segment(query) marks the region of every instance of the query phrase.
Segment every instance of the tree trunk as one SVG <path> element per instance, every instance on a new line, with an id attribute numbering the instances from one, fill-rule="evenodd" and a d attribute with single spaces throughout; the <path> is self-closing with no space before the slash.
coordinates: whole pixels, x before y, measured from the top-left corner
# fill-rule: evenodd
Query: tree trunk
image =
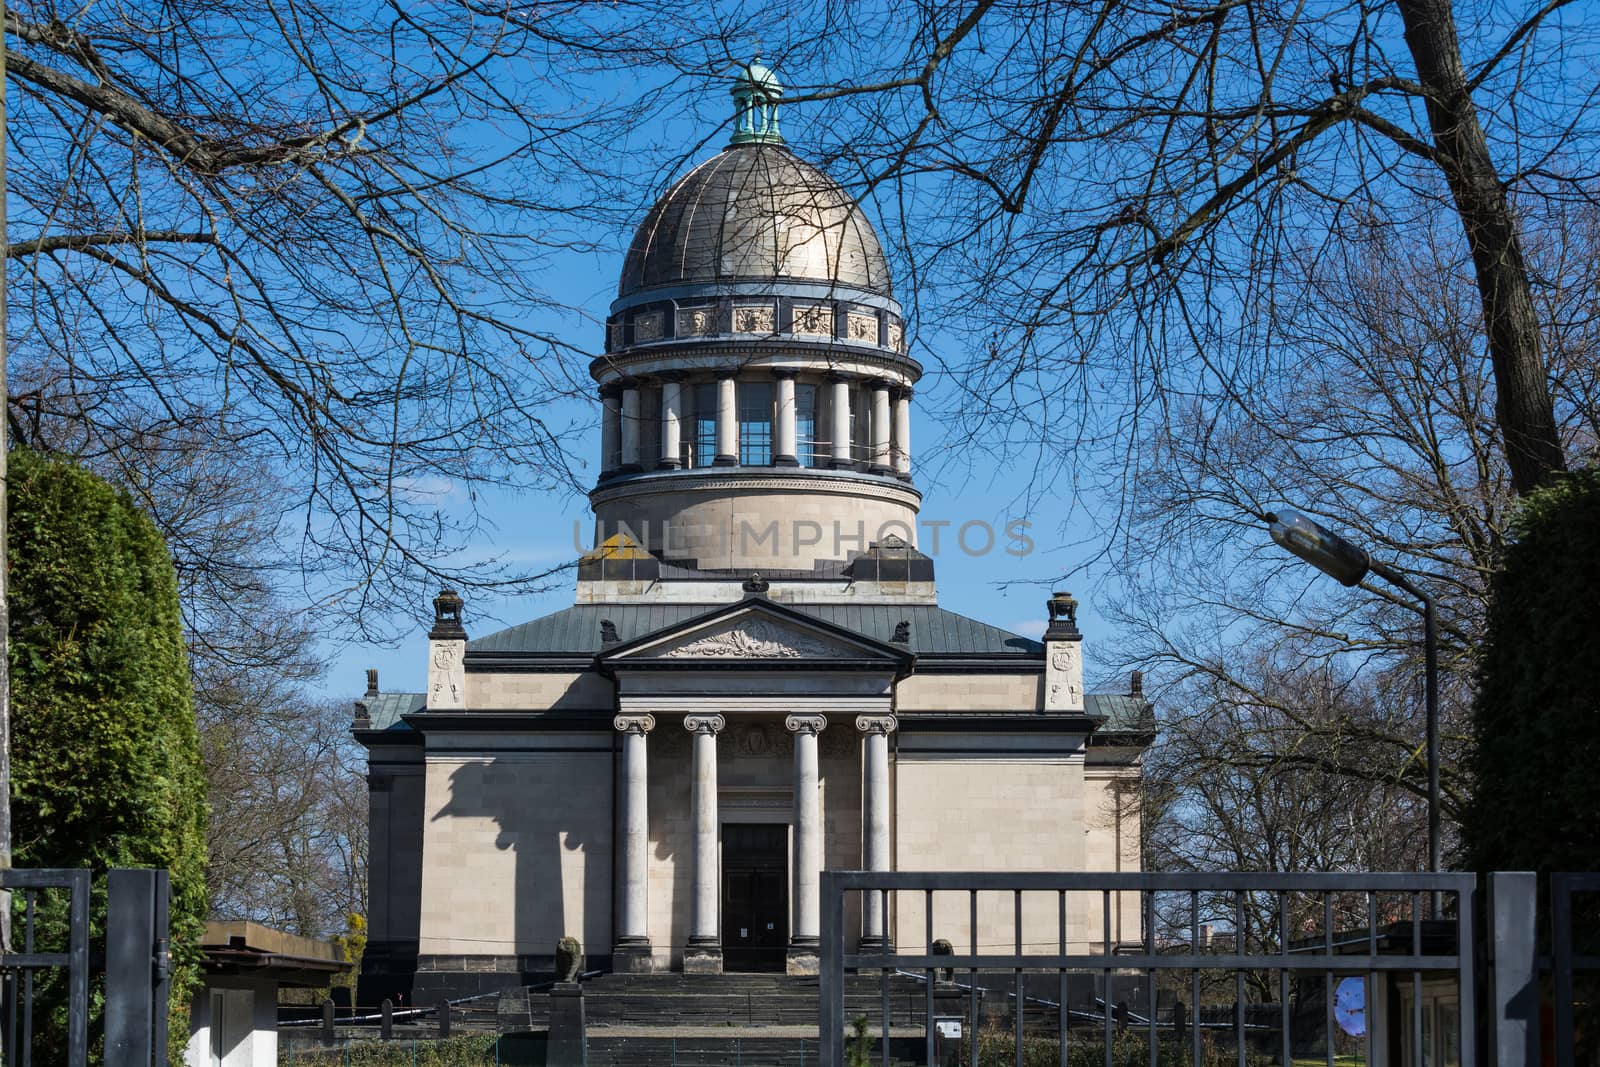
<path id="1" fill-rule="evenodd" d="M 1467 85 L 1450 0 L 1396 0 L 1420 81 L 1428 92 L 1426 103 L 1433 139 L 1473 257 L 1497 393 L 1497 420 L 1503 434 L 1514 490 L 1523 495 L 1565 469 L 1541 348 L 1539 324 L 1516 226 L 1489 151 L 1487 140 Z"/>

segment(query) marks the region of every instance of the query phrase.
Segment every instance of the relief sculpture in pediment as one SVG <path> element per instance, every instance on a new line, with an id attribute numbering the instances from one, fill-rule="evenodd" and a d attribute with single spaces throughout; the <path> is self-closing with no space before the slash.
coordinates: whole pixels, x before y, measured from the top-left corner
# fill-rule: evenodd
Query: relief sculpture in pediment
<path id="1" fill-rule="evenodd" d="M 664 652 L 665 658 L 730 658 L 753 659 L 824 657 L 838 655 L 837 647 L 810 637 L 803 633 L 762 620 L 755 620 L 732 629 L 703 637 Z"/>

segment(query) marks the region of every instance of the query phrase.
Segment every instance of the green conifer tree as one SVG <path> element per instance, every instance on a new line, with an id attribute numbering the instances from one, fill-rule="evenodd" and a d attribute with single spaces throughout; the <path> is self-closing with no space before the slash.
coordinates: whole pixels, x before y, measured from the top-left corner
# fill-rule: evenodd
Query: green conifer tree
<path id="1" fill-rule="evenodd" d="M 9 540 L 13 750 L 12 773 L 15 864 L 22 867 L 89 867 L 99 876 L 112 867 L 167 867 L 172 881 L 171 938 L 176 965 L 170 1008 L 170 1046 L 177 1063 L 187 1040 L 188 1004 L 198 977 L 198 946 L 206 909 L 204 782 L 173 566 L 160 533 L 128 496 L 70 462 L 16 448 L 10 455 Z M 92 905 L 96 938 L 103 937 L 105 902 L 102 888 Z"/>

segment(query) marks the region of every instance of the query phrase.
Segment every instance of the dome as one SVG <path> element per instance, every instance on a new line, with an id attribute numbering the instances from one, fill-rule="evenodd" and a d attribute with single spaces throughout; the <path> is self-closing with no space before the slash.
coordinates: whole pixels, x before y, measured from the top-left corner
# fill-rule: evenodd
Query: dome
<path id="1" fill-rule="evenodd" d="M 892 297 L 890 274 L 876 234 L 861 208 L 843 187 L 778 143 L 748 143 L 733 146 L 688 173 L 652 207 L 633 240 L 620 278 L 619 299 L 651 288 L 776 281 L 815 282 Z"/>

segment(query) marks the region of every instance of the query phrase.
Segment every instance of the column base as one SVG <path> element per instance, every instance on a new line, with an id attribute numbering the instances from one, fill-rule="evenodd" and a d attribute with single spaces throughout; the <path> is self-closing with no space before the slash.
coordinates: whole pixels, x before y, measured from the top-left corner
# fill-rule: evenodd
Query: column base
<path id="1" fill-rule="evenodd" d="M 858 951 L 862 954 L 876 954 L 885 952 L 890 950 L 890 944 L 885 937 L 878 935 L 866 935 L 861 937 Z"/>
<path id="2" fill-rule="evenodd" d="M 792 468 L 799 466 L 797 458 L 792 455 L 776 455 L 773 460 L 773 466 Z"/>
<path id="3" fill-rule="evenodd" d="M 879 476 L 888 476 L 893 474 L 892 468 L 879 464 L 872 464 L 869 469 L 869 473 Z"/>
<path id="4" fill-rule="evenodd" d="M 828 464 L 828 469 L 839 470 L 851 470 L 855 469 L 856 465 L 855 461 L 844 459 L 831 459 Z"/>
<path id="5" fill-rule="evenodd" d="M 712 465 L 716 467 L 730 467 L 739 465 L 737 457 L 725 454 L 717 454 L 714 459 Z"/>
<path id="6" fill-rule="evenodd" d="M 786 973 L 791 976 L 814 976 L 820 974 L 820 956 L 817 943 L 813 942 L 809 944 L 801 943 L 791 943 L 786 952 Z"/>
<path id="7" fill-rule="evenodd" d="M 692 940 L 684 949 L 683 958 L 683 974 L 723 974 L 723 951 L 720 943 L 695 944 Z"/>
<path id="8" fill-rule="evenodd" d="M 617 973 L 636 974 L 653 973 L 655 969 L 652 949 L 648 940 L 617 943 L 613 950 L 613 971 Z"/>
<path id="9" fill-rule="evenodd" d="M 674 470 L 679 469 L 681 465 L 679 460 L 674 459 L 662 460 L 658 462 L 656 470 Z"/>

